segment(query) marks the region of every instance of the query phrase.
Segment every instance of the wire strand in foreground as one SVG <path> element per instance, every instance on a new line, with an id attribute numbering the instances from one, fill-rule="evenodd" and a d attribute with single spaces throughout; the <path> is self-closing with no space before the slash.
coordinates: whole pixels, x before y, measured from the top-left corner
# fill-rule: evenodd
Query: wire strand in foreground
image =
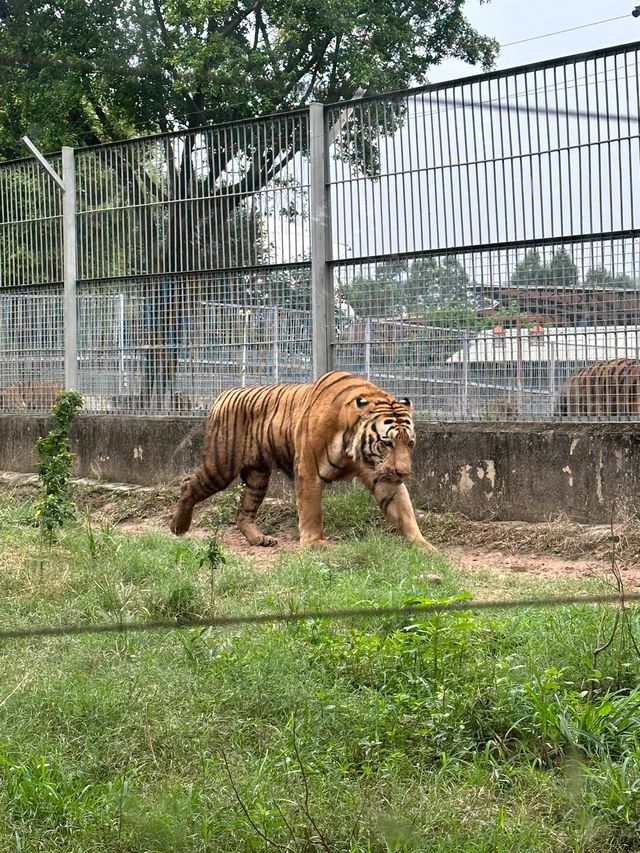
<path id="1" fill-rule="evenodd" d="M 557 596 L 544 599 L 535 598 L 476 601 L 468 600 L 439 603 L 384 607 L 365 607 L 293 612 L 281 612 L 188 619 L 164 619 L 145 621 L 125 621 L 97 624 L 48 625 L 30 628 L 19 628 L 0 630 L 0 640 L 39 638 L 168 630 L 202 627 L 227 627 L 245 625 L 258 625 L 284 623 L 295 623 L 318 620 L 342 621 L 360 619 L 372 619 L 393 616 L 422 615 L 451 612 L 505 610 L 528 608 L 560 607 L 574 605 L 618 604 L 640 601 L 640 592 L 622 595 L 616 594 L 604 594 L 584 596 L 576 595 Z"/>

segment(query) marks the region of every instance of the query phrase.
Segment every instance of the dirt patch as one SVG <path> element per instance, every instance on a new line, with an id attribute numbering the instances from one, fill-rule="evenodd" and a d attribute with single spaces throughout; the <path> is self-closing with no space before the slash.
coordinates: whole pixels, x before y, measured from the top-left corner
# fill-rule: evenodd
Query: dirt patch
<path id="1" fill-rule="evenodd" d="M 583 559 L 569 560 L 564 558 L 541 554 L 532 554 L 524 552 L 507 552 L 454 546 L 443 549 L 453 565 L 469 573 L 483 573 L 488 571 L 504 577 L 513 574 L 527 574 L 540 579 L 574 579 L 578 578 L 606 580 L 611 581 L 610 561 L 596 558 L 588 560 Z M 620 565 L 621 573 L 626 589 L 640 589 L 640 566 L 636 565 Z"/>
<path id="2" fill-rule="evenodd" d="M 563 519 L 556 519 L 543 524 L 512 522 L 474 522 L 459 514 L 449 513 L 442 514 L 418 512 L 418 520 L 427 538 L 436 544 L 455 566 L 472 573 L 489 571 L 506 576 L 520 573 L 542 578 L 603 578 L 608 577 L 613 547 L 626 587 L 640 589 L 640 525 L 631 523 L 595 526 L 582 525 Z M 145 487 L 79 480 L 74 482 L 76 500 L 81 510 L 98 524 L 109 523 L 126 533 L 167 532 L 172 507 L 178 496 L 178 487 Z M 250 546 L 233 525 L 236 509 L 237 489 L 230 489 L 217 499 L 197 507 L 189 535 L 198 538 L 218 535 L 226 548 L 266 568 L 277 561 L 281 553 L 295 551 L 299 548 L 295 510 L 290 501 L 267 497 L 263 506 L 260 523 L 264 530 L 278 539 L 278 545 L 272 548 Z M 32 497 L 38 487 L 37 476 L 0 474 L 0 487 L 18 496 Z"/>

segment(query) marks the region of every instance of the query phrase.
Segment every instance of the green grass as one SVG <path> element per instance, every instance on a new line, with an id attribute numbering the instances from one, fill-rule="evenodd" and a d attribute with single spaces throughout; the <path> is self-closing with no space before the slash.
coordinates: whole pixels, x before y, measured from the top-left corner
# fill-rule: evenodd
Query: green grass
<path id="1" fill-rule="evenodd" d="M 615 614 L 611 608 L 582 607 L 475 615 L 462 613 L 345 624 L 331 622 L 4 642 L 0 648 L 0 851 L 264 851 L 607 851 L 640 849 L 640 665 L 629 637 L 619 633 L 593 664 L 593 649 L 607 637 Z M 50 553 L 39 544 L 30 501 L 0 494 L 1 626 L 244 613 L 255 611 L 394 604 L 459 596 L 487 582 L 453 572 L 443 558 L 434 560 L 380 529 L 377 513 L 364 493 L 348 491 L 327 497 L 327 527 L 338 544 L 326 551 L 285 553 L 269 568 L 210 550 L 210 542 L 150 533 L 135 536 L 82 520 L 67 529 Z M 508 594 L 548 594 L 597 588 L 594 581 L 542 583 L 517 575 Z M 441 586 L 427 580 L 434 572 L 444 577 Z"/>

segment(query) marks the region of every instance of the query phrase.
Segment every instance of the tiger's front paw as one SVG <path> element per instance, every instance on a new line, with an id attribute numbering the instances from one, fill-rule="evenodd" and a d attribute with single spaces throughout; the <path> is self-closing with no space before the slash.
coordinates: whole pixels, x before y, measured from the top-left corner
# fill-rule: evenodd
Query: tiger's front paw
<path id="1" fill-rule="evenodd" d="M 306 548 L 315 548 L 320 549 L 329 547 L 331 543 L 327 540 L 323 538 L 311 538 L 301 537 L 300 541 L 301 547 Z"/>
<path id="2" fill-rule="evenodd" d="M 259 540 L 254 544 L 264 547 L 274 547 L 278 545 L 278 540 L 274 537 L 263 534 Z"/>
<path id="3" fill-rule="evenodd" d="M 192 509 L 178 507 L 174 512 L 170 521 L 169 526 L 172 533 L 178 536 L 182 535 L 188 531 L 191 525 L 192 517 Z"/>
<path id="4" fill-rule="evenodd" d="M 416 547 L 419 547 L 426 551 L 427 553 L 435 555 L 440 555 L 441 553 L 438 548 L 422 537 L 410 540 L 410 543 Z"/>

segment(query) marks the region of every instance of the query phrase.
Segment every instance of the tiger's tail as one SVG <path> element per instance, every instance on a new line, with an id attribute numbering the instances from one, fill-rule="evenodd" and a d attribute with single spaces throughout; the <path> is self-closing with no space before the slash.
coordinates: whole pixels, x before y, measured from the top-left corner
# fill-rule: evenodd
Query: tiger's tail
<path id="1" fill-rule="evenodd" d="M 208 474 L 203 467 L 199 467 L 191 474 L 184 478 L 181 484 L 181 495 L 173 513 L 169 529 L 176 535 L 184 534 L 189 530 L 192 520 L 193 510 L 196 504 L 227 487 L 230 483 L 221 484 Z"/>

